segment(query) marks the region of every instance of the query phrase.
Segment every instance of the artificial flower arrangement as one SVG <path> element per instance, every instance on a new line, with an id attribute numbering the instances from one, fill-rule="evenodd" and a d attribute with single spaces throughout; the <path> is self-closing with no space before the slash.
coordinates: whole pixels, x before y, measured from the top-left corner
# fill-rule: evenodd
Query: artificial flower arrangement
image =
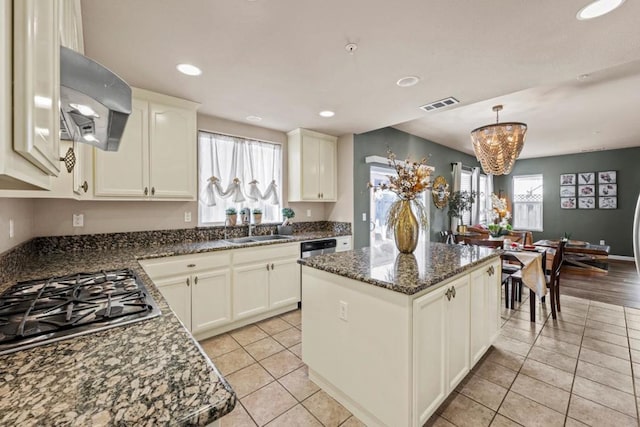
<path id="1" fill-rule="evenodd" d="M 427 164 L 427 158 L 425 157 L 418 162 L 412 162 L 409 157 L 403 162 L 397 162 L 395 153 L 388 148 L 387 153 L 388 163 L 396 172 L 397 176 L 387 175 L 389 182 L 376 185 L 368 183 L 369 188 L 373 188 L 374 191 L 383 190 L 388 190 L 396 193 L 400 200 L 396 202 L 390 207 L 387 218 L 387 226 L 390 230 L 394 228 L 400 219 L 400 214 L 402 206 L 400 201 L 410 201 L 413 209 L 417 217 L 418 222 L 422 228 L 426 228 L 428 224 L 428 216 L 426 210 L 421 202 L 416 199 L 419 194 L 431 187 L 430 177 L 433 170 Z"/>
<path id="2" fill-rule="evenodd" d="M 512 229 L 509 219 L 511 218 L 511 213 L 508 211 L 506 199 L 498 197 L 496 194 L 492 193 L 491 197 L 492 203 L 491 219 L 493 220 L 493 223 L 488 225 L 488 228 L 492 237 L 498 237 L 502 235 L 507 235 Z"/>

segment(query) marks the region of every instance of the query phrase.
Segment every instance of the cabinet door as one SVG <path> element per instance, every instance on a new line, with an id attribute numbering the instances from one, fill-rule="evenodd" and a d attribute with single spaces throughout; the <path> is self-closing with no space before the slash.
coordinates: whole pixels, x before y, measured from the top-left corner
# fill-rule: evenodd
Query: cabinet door
<path id="1" fill-rule="evenodd" d="M 56 176 L 60 173 L 59 148 L 59 20 L 59 1 L 41 0 L 22 0 L 13 2 L 14 10 L 14 78 L 13 96 L 14 106 L 14 150 L 49 175 Z"/>
<path id="2" fill-rule="evenodd" d="M 333 201 L 337 200 L 337 184 L 336 180 L 337 174 L 337 150 L 336 141 L 320 140 L 318 161 L 319 159 L 319 188 L 321 196 L 321 200 L 326 201 Z"/>
<path id="3" fill-rule="evenodd" d="M 301 186 L 302 200 L 320 200 L 320 186 L 319 188 L 320 174 L 319 161 L 320 145 L 323 141 L 317 137 L 303 134 L 301 146 L 301 178 L 302 182 Z"/>
<path id="4" fill-rule="evenodd" d="M 470 370 L 470 285 L 469 276 L 465 276 L 450 283 L 449 287 L 454 291 L 452 298 L 447 301 L 447 317 L 446 321 L 447 349 L 447 381 L 448 391 L 452 391 Z"/>
<path id="5" fill-rule="evenodd" d="M 148 166 L 149 162 L 148 127 L 148 102 L 133 98 L 132 103 L 132 112 L 129 117 L 117 152 L 112 152 L 100 150 L 95 150 L 95 196 L 119 197 L 145 199 L 145 191 L 149 193 L 148 179 L 149 175 Z"/>
<path id="6" fill-rule="evenodd" d="M 267 310 L 269 305 L 268 288 L 269 284 L 269 265 L 266 261 L 262 263 L 233 268 L 233 320 L 237 320 L 258 314 Z"/>
<path id="7" fill-rule="evenodd" d="M 486 268 L 481 268 L 470 273 L 470 317 L 471 321 L 470 328 L 470 348 L 471 364 L 474 365 L 482 356 L 487 351 L 489 338 L 487 332 L 487 323 L 488 319 L 487 312 L 487 296 L 488 290 L 486 286 L 488 273 Z"/>
<path id="8" fill-rule="evenodd" d="M 499 333 L 501 320 L 500 314 L 501 294 L 501 263 L 498 258 L 487 270 L 491 271 L 485 276 L 486 282 L 486 323 L 487 345 L 491 345 L 497 337 Z"/>
<path id="9" fill-rule="evenodd" d="M 271 265 L 273 266 L 270 272 L 269 283 L 269 307 L 273 309 L 283 306 L 294 304 L 300 301 L 300 265 L 297 264 L 297 259 L 284 260 L 274 261 Z"/>
<path id="10" fill-rule="evenodd" d="M 74 142 L 74 149 L 77 159 L 76 165 L 73 171 L 73 191 L 77 199 L 88 199 L 92 198 L 93 192 L 93 153 L 95 149 L 90 145 L 77 142 Z"/>
<path id="11" fill-rule="evenodd" d="M 197 140 L 196 131 L 196 115 L 195 111 L 188 110 L 156 103 L 150 103 L 150 131 L 149 135 L 150 145 L 150 173 L 151 195 L 156 198 L 175 198 L 193 200 L 196 196 L 195 186 L 197 170 L 195 156 Z"/>
<path id="12" fill-rule="evenodd" d="M 82 27 L 81 7 L 80 0 L 60 0 L 60 44 L 77 52 L 84 54 L 83 32 Z"/>
<path id="13" fill-rule="evenodd" d="M 182 322 L 188 330 L 191 330 L 191 278 L 188 276 L 179 276 L 155 282 L 156 285 L 167 302 L 176 315 Z"/>
<path id="14" fill-rule="evenodd" d="M 448 287 L 444 286 L 417 299 L 413 303 L 413 387 L 414 409 L 413 414 L 414 420 L 413 425 L 423 425 L 435 411 L 448 394 L 445 376 L 446 368 L 446 361 L 447 337 L 446 332 L 447 306 L 448 302 L 444 294 Z"/>
<path id="15" fill-rule="evenodd" d="M 229 268 L 202 273 L 192 276 L 193 282 L 191 296 L 191 315 L 192 333 L 197 333 L 201 331 L 222 325 L 231 321 L 231 310 L 230 306 L 231 298 L 231 273 Z"/>

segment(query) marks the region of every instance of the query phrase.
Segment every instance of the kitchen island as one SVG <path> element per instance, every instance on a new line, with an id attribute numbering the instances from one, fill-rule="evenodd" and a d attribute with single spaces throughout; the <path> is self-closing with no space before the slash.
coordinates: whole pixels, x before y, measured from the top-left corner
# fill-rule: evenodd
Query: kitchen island
<path id="1" fill-rule="evenodd" d="M 449 245 L 423 242 L 413 254 L 399 254 L 392 244 L 335 254 L 323 255 L 302 260 L 303 334 L 302 338 L 303 360 L 309 367 L 309 377 L 369 426 L 422 426 L 438 407 L 488 349 L 499 332 L 501 277 L 499 253 L 486 247 Z"/>

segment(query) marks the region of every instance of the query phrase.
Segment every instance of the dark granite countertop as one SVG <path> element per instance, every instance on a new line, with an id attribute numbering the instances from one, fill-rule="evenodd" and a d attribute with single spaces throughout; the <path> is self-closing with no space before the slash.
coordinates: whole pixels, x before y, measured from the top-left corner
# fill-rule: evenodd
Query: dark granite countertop
<path id="1" fill-rule="evenodd" d="M 293 239 L 237 245 L 218 240 L 165 244 L 101 250 L 89 249 L 57 253 L 25 247 L 10 260 L 6 257 L 0 261 L 5 263 L 0 281 L 0 293 L 19 281 L 85 272 L 126 268 L 131 268 L 144 283 L 162 311 L 162 316 L 136 323 L 0 356 L 0 425 L 206 425 L 230 412 L 236 404 L 235 392 L 173 313 L 162 296 L 139 264 L 138 260 L 166 256 L 191 254 L 255 246 L 269 245 L 335 236 L 341 233 L 327 231 L 311 232 L 295 234 Z"/>
<path id="2" fill-rule="evenodd" d="M 461 245 L 449 245 L 431 242 L 422 242 L 413 254 L 400 254 L 391 240 L 386 243 L 357 250 L 317 256 L 299 260 L 302 265 L 321 270 L 408 295 L 413 295 L 431 287 L 435 287 L 444 280 L 469 270 L 478 265 L 500 255 L 498 251 L 485 247 Z"/>

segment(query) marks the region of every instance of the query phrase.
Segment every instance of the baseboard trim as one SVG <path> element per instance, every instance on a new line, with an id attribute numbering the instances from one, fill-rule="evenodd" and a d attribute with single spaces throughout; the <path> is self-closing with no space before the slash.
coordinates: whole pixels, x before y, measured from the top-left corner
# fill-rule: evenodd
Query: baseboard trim
<path id="1" fill-rule="evenodd" d="M 310 368 L 308 370 L 308 378 L 319 386 L 324 391 L 342 405 L 367 426 L 372 427 L 384 427 L 384 424 L 376 417 L 344 393 L 341 391 L 315 371 Z"/>
<path id="2" fill-rule="evenodd" d="M 628 261 L 635 262 L 635 258 L 630 256 L 611 255 L 609 255 L 608 258 L 612 260 L 624 261 Z"/>

